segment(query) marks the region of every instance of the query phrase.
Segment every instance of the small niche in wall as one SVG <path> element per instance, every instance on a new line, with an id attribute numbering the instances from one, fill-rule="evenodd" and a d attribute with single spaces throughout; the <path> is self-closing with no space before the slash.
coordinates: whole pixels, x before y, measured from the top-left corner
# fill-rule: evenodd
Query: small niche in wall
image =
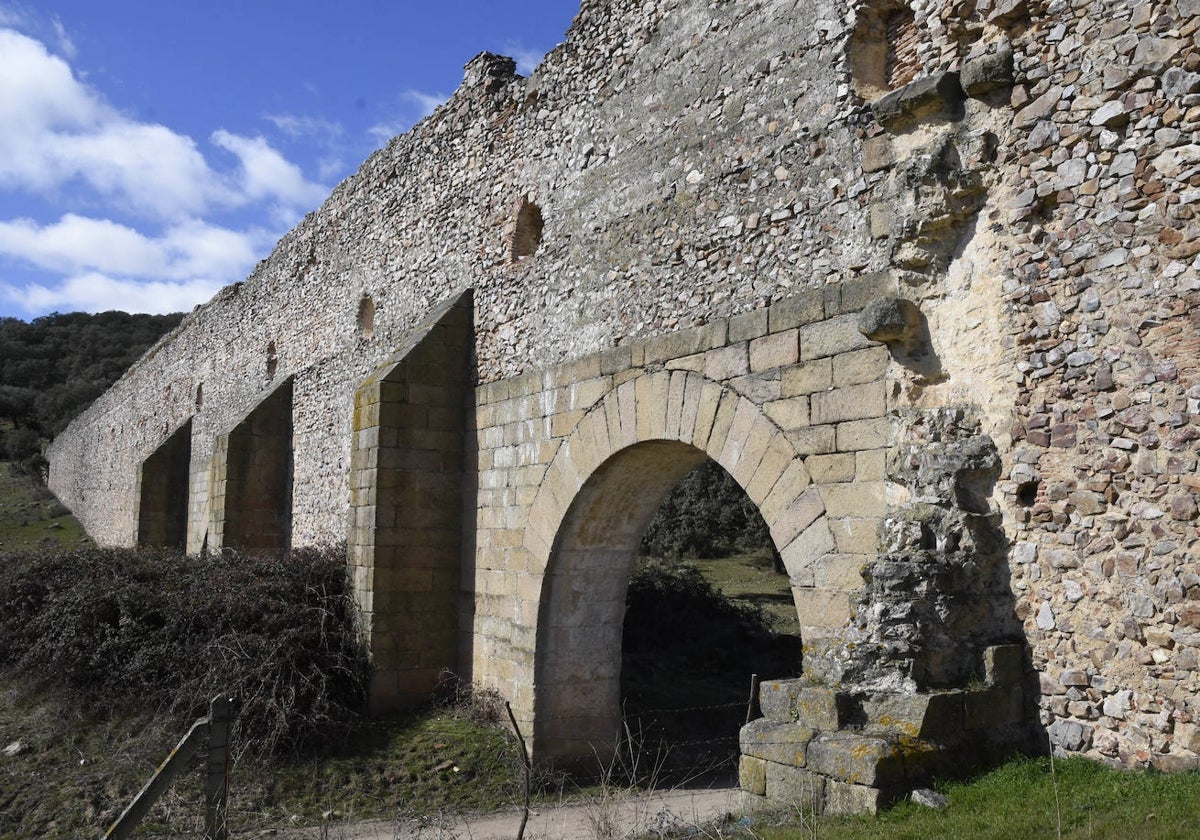
<path id="1" fill-rule="evenodd" d="M 919 52 L 920 33 L 913 10 L 909 6 L 890 0 L 869 0 L 858 8 L 858 21 L 848 46 L 848 56 L 855 92 L 865 100 L 872 101 L 915 80 L 920 75 L 921 67 Z"/>
<path id="2" fill-rule="evenodd" d="M 357 325 L 360 336 L 365 339 L 371 339 L 374 333 L 375 323 L 376 307 L 372 296 L 368 295 L 364 295 L 361 299 L 359 304 L 357 318 Z"/>
<path id="3" fill-rule="evenodd" d="M 203 405 L 203 384 L 201 383 L 197 385 L 195 395 L 195 408 L 200 409 Z"/>
<path id="4" fill-rule="evenodd" d="M 277 373 L 278 362 L 276 345 L 273 341 L 268 343 L 267 349 L 266 368 L 266 375 L 268 380 L 273 379 Z"/>
<path id="5" fill-rule="evenodd" d="M 540 245 L 544 226 L 544 221 L 540 208 L 526 198 L 522 200 L 516 214 L 513 225 L 510 254 L 511 261 L 515 262 L 524 257 L 534 254 Z"/>
<path id="6" fill-rule="evenodd" d="M 920 39 L 914 13 L 909 7 L 901 7 L 892 10 L 886 18 L 887 51 L 885 59 L 885 82 L 890 89 L 894 90 L 911 82 L 918 77 L 921 68 L 919 58 L 919 47 Z"/>

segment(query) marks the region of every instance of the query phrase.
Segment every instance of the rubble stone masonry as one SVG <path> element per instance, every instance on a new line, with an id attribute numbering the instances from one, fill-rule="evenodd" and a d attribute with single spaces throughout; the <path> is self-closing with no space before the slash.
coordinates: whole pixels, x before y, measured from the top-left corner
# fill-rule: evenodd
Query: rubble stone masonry
<path id="1" fill-rule="evenodd" d="M 1200 0 L 872 0 L 586 0 L 568 34 L 528 79 L 507 59 L 482 53 L 467 65 L 463 86 L 435 113 L 373 155 L 246 277 L 188 316 L 50 446 L 50 485 L 99 542 L 122 545 L 166 533 L 194 550 L 256 540 L 246 521 L 272 521 L 268 542 L 350 542 L 356 587 L 381 673 L 376 702 L 422 692 L 442 664 L 503 692 L 548 755 L 573 755 L 614 727 L 613 628 L 638 530 L 675 477 L 706 456 L 723 463 L 761 508 L 787 564 L 805 634 L 805 683 L 764 687 L 765 720 L 743 733 L 743 784 L 774 799 L 821 788 L 826 810 L 870 808 L 927 771 L 926 745 L 966 750 L 990 734 L 1124 766 L 1200 767 L 1200 472 Z M 412 530 L 400 512 L 460 502 L 459 511 Z M 187 506 L 163 498 L 188 457 Z M 402 604 L 429 607 L 430 647 Z M 254 511 L 231 510 L 249 493 Z"/>

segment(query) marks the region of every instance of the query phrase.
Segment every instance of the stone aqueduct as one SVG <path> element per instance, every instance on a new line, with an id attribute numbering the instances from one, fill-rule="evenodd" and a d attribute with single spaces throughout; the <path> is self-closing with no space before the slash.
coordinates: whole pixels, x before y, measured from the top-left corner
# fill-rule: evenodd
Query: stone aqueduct
<path id="1" fill-rule="evenodd" d="M 528 79 L 487 53 L 468 63 L 463 86 L 436 113 L 376 153 L 250 275 L 192 313 L 50 446 L 50 485 L 99 542 L 264 550 L 347 540 L 355 593 L 376 667 L 371 703 L 382 710 L 424 698 L 446 667 L 509 698 L 540 757 L 567 762 L 611 745 L 618 729 L 621 617 L 635 546 L 660 500 L 686 471 L 708 457 L 725 467 L 761 511 L 788 571 L 804 636 L 804 679 L 764 684 L 761 718 L 742 730 L 742 785 L 753 793 L 837 811 L 871 809 L 931 775 L 1011 749 L 1045 746 L 1124 764 L 1198 765 L 1200 578 L 1196 560 L 1200 394 L 1197 329 L 1200 172 L 1200 9 L 1193 0 L 1141 4 L 1024 0 L 933 2 L 586 0 L 565 40 Z"/>

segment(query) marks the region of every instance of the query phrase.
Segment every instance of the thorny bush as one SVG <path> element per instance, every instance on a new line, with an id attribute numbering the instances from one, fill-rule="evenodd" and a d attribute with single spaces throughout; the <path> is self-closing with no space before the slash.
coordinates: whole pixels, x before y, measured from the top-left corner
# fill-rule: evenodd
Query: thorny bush
<path id="1" fill-rule="evenodd" d="M 61 696 L 93 715 L 148 710 L 183 720 L 203 714 L 211 697 L 225 692 L 238 702 L 234 736 L 249 753 L 262 754 L 299 750 L 314 739 L 350 722 L 363 706 L 370 667 L 354 623 L 354 611 L 347 588 L 345 548 L 299 549 L 282 556 L 247 556 L 229 550 L 188 557 L 176 551 L 153 549 L 105 549 L 92 547 L 68 552 L 0 555 L 0 669 L 9 676 Z"/>

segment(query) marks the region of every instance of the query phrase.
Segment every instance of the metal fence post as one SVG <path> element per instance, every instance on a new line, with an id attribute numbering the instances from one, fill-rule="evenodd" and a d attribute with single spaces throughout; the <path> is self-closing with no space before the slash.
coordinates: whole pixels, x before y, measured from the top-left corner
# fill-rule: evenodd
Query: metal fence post
<path id="1" fill-rule="evenodd" d="M 205 788 L 205 840 L 228 840 L 227 813 L 230 757 L 229 736 L 231 713 L 231 703 L 227 697 L 219 696 L 212 700 L 210 708 L 209 744 Z"/>

